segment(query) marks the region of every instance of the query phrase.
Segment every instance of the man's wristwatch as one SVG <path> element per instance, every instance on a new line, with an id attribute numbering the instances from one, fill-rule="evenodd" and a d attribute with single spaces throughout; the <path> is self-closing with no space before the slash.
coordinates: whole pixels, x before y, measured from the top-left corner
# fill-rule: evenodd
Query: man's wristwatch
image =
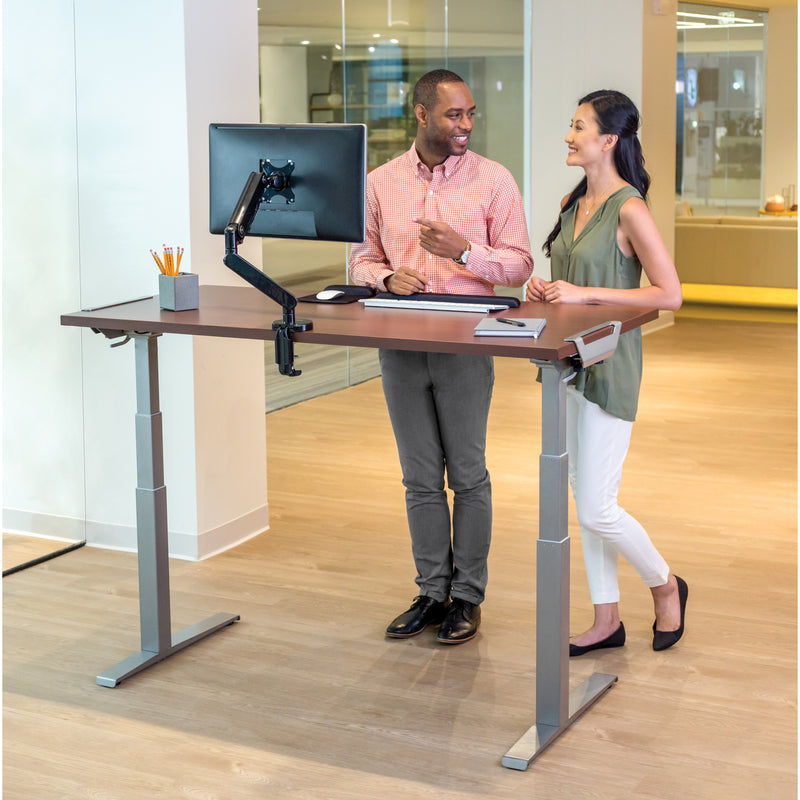
<path id="1" fill-rule="evenodd" d="M 471 251 L 471 244 L 468 240 L 467 243 L 466 248 L 459 257 L 452 259 L 457 263 L 462 265 L 466 265 L 469 255 Z"/>

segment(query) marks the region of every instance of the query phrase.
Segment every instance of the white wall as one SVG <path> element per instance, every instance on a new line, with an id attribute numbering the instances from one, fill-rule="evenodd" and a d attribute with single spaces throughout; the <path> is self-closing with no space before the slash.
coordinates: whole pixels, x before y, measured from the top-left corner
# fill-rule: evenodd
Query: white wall
<path id="1" fill-rule="evenodd" d="M 199 273 L 201 283 L 242 283 L 222 266 L 223 238 L 208 235 L 207 127 L 211 121 L 258 121 L 257 8 L 248 0 L 141 0 L 120 16 L 116 5 L 99 0 L 4 0 L 4 106 L 4 529 L 71 538 L 84 519 L 89 544 L 135 549 L 135 484 L 133 346 L 112 349 L 102 336 L 58 326 L 60 313 L 157 293 L 157 272 L 148 251 L 165 243 L 187 247 L 183 267 Z M 159 341 L 171 555 L 197 559 L 261 531 L 267 526 L 263 345 L 164 335 Z M 246 242 L 241 254 L 260 265 L 259 242 Z"/>
<path id="2" fill-rule="evenodd" d="M 4 530 L 28 526 L 27 513 L 36 510 L 39 531 L 69 539 L 83 539 L 85 517 L 81 353 L 80 337 L 75 333 L 67 334 L 59 325 L 59 313 L 80 307 L 80 293 L 76 122 L 72 3 L 35 0 L 20 2 L 5 1 L 3 8 L 3 390 L 3 496 L 14 513 L 4 515 Z"/>
<path id="3" fill-rule="evenodd" d="M 608 88 L 623 91 L 641 108 L 643 12 L 641 0 L 609 0 L 600 4 L 594 0 L 577 0 L 567 3 L 555 3 L 550 0 L 532 0 L 532 20 L 531 185 L 531 244 L 535 262 L 535 274 L 550 279 L 550 265 L 540 248 L 558 218 L 560 200 L 582 179 L 583 171 L 565 165 L 567 150 L 564 139 L 579 98 L 593 90 Z"/>

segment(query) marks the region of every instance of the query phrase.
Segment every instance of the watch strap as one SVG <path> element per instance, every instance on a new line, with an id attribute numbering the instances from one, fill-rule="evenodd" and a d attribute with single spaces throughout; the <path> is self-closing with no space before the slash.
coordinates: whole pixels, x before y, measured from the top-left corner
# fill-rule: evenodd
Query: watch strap
<path id="1" fill-rule="evenodd" d="M 467 240 L 467 245 L 465 250 L 461 254 L 458 258 L 452 259 L 457 263 L 464 265 L 467 263 L 468 258 L 471 251 L 471 243 Z"/>

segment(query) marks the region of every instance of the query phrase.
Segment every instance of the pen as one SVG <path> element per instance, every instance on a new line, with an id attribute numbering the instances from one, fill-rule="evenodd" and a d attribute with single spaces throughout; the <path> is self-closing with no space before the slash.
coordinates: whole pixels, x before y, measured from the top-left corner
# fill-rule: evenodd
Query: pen
<path id="1" fill-rule="evenodd" d="M 497 321 L 503 323 L 520 327 L 525 327 L 525 323 L 515 320 L 507 318 L 497 317 Z"/>

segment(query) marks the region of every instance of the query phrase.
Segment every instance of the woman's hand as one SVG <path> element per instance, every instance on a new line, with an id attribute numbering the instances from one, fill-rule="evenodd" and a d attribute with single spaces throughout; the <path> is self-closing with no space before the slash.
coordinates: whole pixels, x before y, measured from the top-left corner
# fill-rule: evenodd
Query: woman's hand
<path id="1" fill-rule="evenodd" d="M 557 280 L 546 285 L 544 292 L 544 302 L 574 304 L 584 304 L 589 302 L 588 292 L 584 287 L 580 287 L 562 280 Z"/>
<path id="2" fill-rule="evenodd" d="M 526 300 L 536 302 L 545 302 L 545 290 L 548 284 L 543 279 L 536 276 L 531 276 L 526 288 Z"/>

